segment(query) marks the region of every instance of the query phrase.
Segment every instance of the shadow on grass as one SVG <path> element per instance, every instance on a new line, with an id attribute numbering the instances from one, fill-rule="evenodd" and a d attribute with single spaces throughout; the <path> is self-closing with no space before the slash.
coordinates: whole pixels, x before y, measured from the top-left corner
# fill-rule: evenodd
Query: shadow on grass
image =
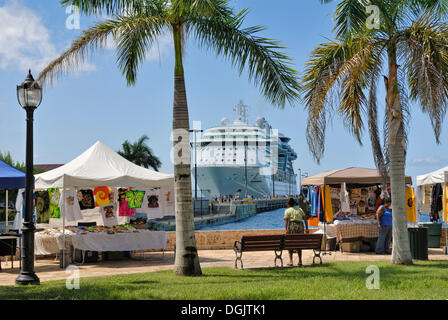
<path id="1" fill-rule="evenodd" d="M 426 289 L 432 280 L 439 281 L 448 281 L 448 275 L 445 270 L 448 266 L 448 262 L 418 262 L 411 266 L 397 266 L 384 261 L 378 262 L 364 262 L 357 263 L 328 263 L 313 266 L 282 268 L 262 268 L 238 270 L 223 267 L 219 268 L 204 268 L 204 274 L 200 277 L 176 277 L 170 271 L 96 278 L 81 278 L 81 290 L 66 290 L 65 281 L 43 283 L 40 287 L 0 287 L 0 299 L 58 299 L 62 300 L 83 299 L 93 300 L 138 299 L 196 299 L 208 294 L 205 299 L 217 297 L 221 298 L 223 285 L 229 288 L 236 287 L 229 291 L 229 299 L 242 295 L 260 297 L 260 288 L 268 288 L 274 293 L 267 298 L 276 298 L 275 290 L 282 290 L 285 282 L 295 286 L 318 281 L 326 281 L 325 285 L 336 284 L 348 286 L 353 285 L 358 289 L 363 287 L 367 277 L 366 267 L 370 265 L 377 265 L 381 273 L 381 280 L 384 285 L 392 289 L 400 289 L 403 283 L 409 284 L 415 280 L 416 285 Z M 199 290 L 195 296 L 194 290 Z"/>

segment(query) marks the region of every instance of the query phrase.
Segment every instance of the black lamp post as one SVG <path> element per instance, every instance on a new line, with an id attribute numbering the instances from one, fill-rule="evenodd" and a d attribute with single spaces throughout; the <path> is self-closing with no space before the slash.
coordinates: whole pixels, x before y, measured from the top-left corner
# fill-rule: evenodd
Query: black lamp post
<path id="1" fill-rule="evenodd" d="M 35 81 L 30 70 L 27 77 L 23 83 L 17 87 L 17 96 L 19 103 L 26 112 L 27 116 L 26 153 L 26 174 L 25 197 L 25 212 L 22 230 L 23 235 L 21 253 L 21 271 L 19 275 L 16 279 L 16 284 L 22 285 L 35 284 L 40 284 L 40 281 L 34 271 L 34 237 L 35 227 L 33 219 L 33 193 L 34 185 L 33 162 L 33 118 L 34 110 L 40 105 L 42 98 L 42 89 Z"/>

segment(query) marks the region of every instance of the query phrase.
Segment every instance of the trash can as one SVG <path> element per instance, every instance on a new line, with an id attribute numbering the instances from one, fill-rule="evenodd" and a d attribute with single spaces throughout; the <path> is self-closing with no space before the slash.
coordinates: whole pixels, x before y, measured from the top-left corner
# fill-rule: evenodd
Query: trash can
<path id="1" fill-rule="evenodd" d="M 428 228 L 428 247 L 431 248 L 440 248 L 440 239 L 442 235 L 442 223 L 434 223 L 430 222 L 428 223 L 419 223 L 419 225 L 423 226 L 427 228 Z"/>
<path id="2" fill-rule="evenodd" d="M 428 260 L 428 229 L 425 227 L 420 227 L 416 228 L 408 228 L 409 241 L 410 245 L 410 249 L 413 259 L 420 260 Z"/>

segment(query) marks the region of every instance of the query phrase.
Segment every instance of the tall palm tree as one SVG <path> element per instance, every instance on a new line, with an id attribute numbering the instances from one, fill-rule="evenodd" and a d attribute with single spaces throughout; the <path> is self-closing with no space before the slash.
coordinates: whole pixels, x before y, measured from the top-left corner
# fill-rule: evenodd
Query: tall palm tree
<path id="1" fill-rule="evenodd" d="M 191 36 L 196 39 L 200 47 L 214 50 L 218 56 L 226 57 L 241 72 L 247 70 L 251 80 L 260 87 L 263 94 L 273 104 L 283 108 L 286 102 L 296 102 L 300 90 L 296 71 L 291 68 L 291 59 L 285 54 L 281 52 L 284 48 L 277 41 L 262 37 L 258 34 L 266 28 L 260 26 L 242 27 L 248 10 L 235 13 L 227 0 L 62 0 L 63 5 L 77 5 L 84 14 L 98 14 L 105 13 L 113 17 L 90 27 L 75 41 L 69 49 L 42 71 L 37 81 L 51 82 L 55 75 L 67 72 L 80 63 L 88 52 L 105 46 L 110 35 L 115 40 L 118 66 L 126 78 L 128 85 L 134 84 L 139 66 L 144 62 L 146 52 L 161 35 L 168 33 L 172 35 L 175 59 L 174 76 L 173 137 L 175 187 L 176 251 L 174 273 L 178 275 L 201 275 L 201 270 L 197 252 L 194 229 L 194 219 L 192 205 L 188 107 L 184 77 L 183 50 L 186 37 Z"/>
<path id="2" fill-rule="evenodd" d="M 317 46 L 312 53 L 306 69 L 303 81 L 303 92 L 308 116 L 307 139 L 311 151 L 318 162 L 323 155 L 327 115 L 336 103 L 337 112 L 342 115 L 345 125 L 362 145 L 361 139 L 365 121 L 367 120 L 375 162 L 385 179 L 390 174 L 392 204 L 393 210 L 393 243 L 392 264 L 412 264 L 412 259 L 408 242 L 405 199 L 405 169 L 407 120 L 410 116 L 409 101 L 418 102 L 423 112 L 430 116 L 436 140 L 439 144 L 441 125 L 447 109 L 448 89 L 448 25 L 444 20 L 448 5 L 447 0 L 362 0 L 343 0 L 338 3 L 335 13 L 336 39 Z M 384 128 L 384 141 L 382 145 L 377 123 L 377 99 L 378 83 L 383 71 L 386 97 Z M 379 11 L 379 24 L 374 28 L 369 28 L 366 23 L 369 17 L 365 4 L 374 5 Z M 320 0 L 325 3 L 332 0 Z"/>
<path id="3" fill-rule="evenodd" d="M 150 138 L 146 135 L 142 135 L 136 142 L 130 143 L 127 139 L 122 145 L 123 150 L 117 152 L 122 156 L 128 160 L 140 166 L 147 168 L 152 167 L 156 171 L 158 171 L 162 164 L 159 158 L 153 154 L 152 149 L 145 143 Z"/>

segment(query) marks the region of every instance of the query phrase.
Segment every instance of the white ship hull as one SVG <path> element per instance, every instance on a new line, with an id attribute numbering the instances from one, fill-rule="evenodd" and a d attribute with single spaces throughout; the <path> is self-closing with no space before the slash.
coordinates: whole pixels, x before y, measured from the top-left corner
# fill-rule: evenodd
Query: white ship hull
<path id="1" fill-rule="evenodd" d="M 246 197 L 246 173 L 244 167 L 197 167 L 198 183 L 198 188 L 203 196 L 213 198 L 222 195 L 230 195 L 235 196 L 238 192 L 242 197 Z M 297 186 L 295 181 L 291 183 L 277 180 L 273 182 L 272 175 L 260 175 L 260 168 L 256 167 L 247 167 L 247 196 L 254 196 L 255 198 L 272 197 L 270 196 L 295 195 L 297 192 Z"/>

